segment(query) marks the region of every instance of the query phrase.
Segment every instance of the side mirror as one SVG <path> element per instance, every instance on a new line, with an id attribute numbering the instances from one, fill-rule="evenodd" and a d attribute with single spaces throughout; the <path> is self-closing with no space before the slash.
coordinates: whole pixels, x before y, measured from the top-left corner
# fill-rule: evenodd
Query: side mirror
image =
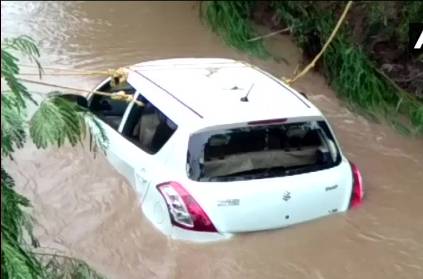
<path id="1" fill-rule="evenodd" d="M 81 96 L 77 96 L 76 98 L 77 104 L 81 106 L 81 107 L 88 108 L 88 101 L 85 97 Z"/>

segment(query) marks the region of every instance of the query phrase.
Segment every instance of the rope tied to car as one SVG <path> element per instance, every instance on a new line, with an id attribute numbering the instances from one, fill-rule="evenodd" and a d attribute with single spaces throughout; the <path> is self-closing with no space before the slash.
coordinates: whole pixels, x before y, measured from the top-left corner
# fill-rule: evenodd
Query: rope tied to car
<path id="1" fill-rule="evenodd" d="M 343 12 L 334 28 L 331 33 L 328 39 L 320 51 L 314 58 L 301 72 L 297 74 L 292 78 L 281 77 L 282 80 L 289 85 L 291 85 L 297 80 L 306 74 L 313 68 L 314 68 L 316 63 L 326 50 L 334 38 L 340 28 L 340 27 L 345 19 L 348 12 L 352 5 L 353 1 L 348 1 L 343 11 Z M 296 70 L 294 73 L 295 74 Z"/>
<path id="2" fill-rule="evenodd" d="M 316 63 L 326 50 L 334 38 L 341 26 L 346 17 L 347 14 L 352 5 L 353 1 L 348 1 L 342 13 L 330 35 L 328 39 L 325 43 L 320 51 L 314 58 L 300 73 L 296 74 L 297 68 L 294 72 L 295 76 L 292 78 L 281 77 L 281 81 L 282 80 L 289 85 L 291 85 L 300 78 L 307 74 L 313 67 L 314 69 Z M 53 67 L 47 68 L 45 69 L 59 70 L 64 71 L 68 71 L 67 75 L 106 75 L 111 77 L 113 84 L 119 84 L 127 80 L 130 68 L 126 67 L 122 67 L 117 69 L 111 69 L 104 71 L 80 71 L 64 69 L 54 68 Z M 258 40 L 263 38 L 284 32 L 289 31 L 289 27 L 284 29 L 280 30 L 261 37 L 252 38 L 248 41 Z M 64 75 L 62 74 L 54 73 L 53 75 Z M 123 98 L 122 96 L 117 98 Z"/>
<path id="3" fill-rule="evenodd" d="M 45 67 L 45 69 L 57 71 L 64 71 L 67 73 L 42 73 L 45 75 L 77 75 L 100 76 L 107 76 L 111 78 L 111 86 L 115 87 L 125 83 L 128 79 L 130 69 L 127 67 L 122 67 L 115 69 L 110 69 L 101 71 L 93 71 L 77 70 L 67 69 L 52 67 Z M 55 88 L 75 91 L 80 92 L 88 93 L 96 95 L 108 96 L 114 100 L 128 102 L 128 103 L 133 102 L 138 106 L 143 107 L 144 103 L 138 100 L 135 100 L 133 95 L 127 93 L 123 90 L 118 91 L 113 93 L 97 91 L 88 90 L 72 87 L 59 85 L 42 81 L 39 81 L 22 78 L 17 78 L 20 80 L 29 83 L 41 85 Z M 28 76 L 29 75 L 40 75 L 33 73 L 21 73 L 20 75 Z M 34 66 L 30 65 L 20 65 L 24 67 L 35 68 Z"/>
<path id="4" fill-rule="evenodd" d="M 104 92 L 100 91 L 95 91 L 78 88 L 66 86 L 59 85 L 51 83 L 46 82 L 27 79 L 21 78 L 17 78 L 20 80 L 24 82 L 55 88 L 74 91 L 78 92 L 111 97 L 111 99 L 115 100 L 129 102 L 127 103 L 133 102 L 138 106 L 143 107 L 144 103 L 138 100 L 134 99 L 134 95 L 128 94 L 125 91 L 121 90 L 115 93 Z M 57 94 L 49 95 L 45 95 L 48 97 L 57 96 Z"/>
<path id="5" fill-rule="evenodd" d="M 121 84 L 127 81 L 128 80 L 129 70 L 129 69 L 125 67 L 121 67 L 117 69 L 109 69 L 106 73 L 111 79 L 111 85 L 114 86 Z"/>

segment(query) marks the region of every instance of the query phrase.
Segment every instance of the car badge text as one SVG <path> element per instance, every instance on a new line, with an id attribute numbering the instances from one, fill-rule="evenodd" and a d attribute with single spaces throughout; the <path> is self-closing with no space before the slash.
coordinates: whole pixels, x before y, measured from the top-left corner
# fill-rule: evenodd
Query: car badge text
<path id="1" fill-rule="evenodd" d="M 286 201 L 288 201 L 291 197 L 291 193 L 289 192 L 285 192 L 283 196 L 283 200 Z"/>
<path id="2" fill-rule="evenodd" d="M 239 206 L 240 200 L 238 199 L 227 199 L 225 200 L 220 200 L 218 201 L 217 206 Z"/>

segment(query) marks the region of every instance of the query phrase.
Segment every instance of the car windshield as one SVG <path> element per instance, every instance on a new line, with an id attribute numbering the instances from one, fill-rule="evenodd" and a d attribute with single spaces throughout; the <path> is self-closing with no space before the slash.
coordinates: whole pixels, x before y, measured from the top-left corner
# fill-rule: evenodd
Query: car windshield
<path id="1" fill-rule="evenodd" d="M 334 139 L 327 124 L 322 120 L 281 124 L 277 125 L 251 126 L 202 132 L 192 135 L 189 142 L 188 159 L 188 174 L 191 179 L 198 181 L 223 181 L 244 180 L 297 174 L 329 168 L 339 163 L 340 155 Z"/>

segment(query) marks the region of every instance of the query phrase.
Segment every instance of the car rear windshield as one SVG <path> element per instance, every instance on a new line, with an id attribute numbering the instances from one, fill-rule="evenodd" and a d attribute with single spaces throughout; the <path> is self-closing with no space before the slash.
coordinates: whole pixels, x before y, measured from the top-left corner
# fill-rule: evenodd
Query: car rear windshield
<path id="1" fill-rule="evenodd" d="M 198 181 L 224 181 L 243 180 L 290 175 L 320 170 L 336 166 L 340 161 L 340 155 L 334 139 L 326 122 L 322 120 L 291 123 L 277 125 L 251 126 L 202 132 L 192 135 L 189 142 L 188 159 L 188 174 L 191 179 Z"/>

